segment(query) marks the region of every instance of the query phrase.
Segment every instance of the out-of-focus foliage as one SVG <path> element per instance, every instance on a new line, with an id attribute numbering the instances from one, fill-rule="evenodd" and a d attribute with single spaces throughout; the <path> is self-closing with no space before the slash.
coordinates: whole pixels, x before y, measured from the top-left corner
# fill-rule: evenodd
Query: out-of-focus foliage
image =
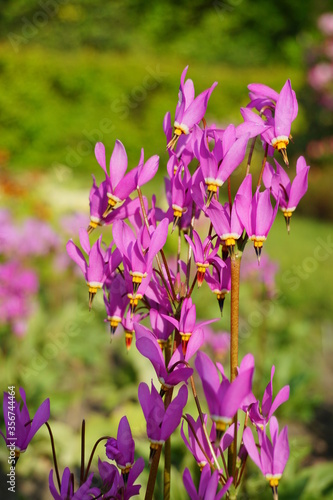
<path id="1" fill-rule="evenodd" d="M 152 47 L 161 52 L 209 61 L 221 61 L 236 64 L 260 64 L 274 61 L 297 65 L 302 63 L 302 51 L 307 37 L 306 32 L 313 29 L 313 19 L 330 6 L 328 1 L 305 0 L 301 2 L 291 2 L 284 0 L 277 2 L 242 0 L 213 0 L 208 2 L 204 0 L 163 0 L 156 2 L 146 2 L 142 0 L 136 0 L 104 2 L 100 0 L 75 0 L 70 2 L 63 0 L 32 0 L 28 2 L 21 0 L 4 0 L 2 8 L 1 32 L 9 34 L 15 44 L 15 36 L 20 36 L 26 39 L 25 43 L 38 36 L 38 42 L 51 48 L 63 49 L 67 50 L 82 47 L 90 47 L 100 51 L 110 50 L 126 51 L 132 48 L 134 40 L 137 49 L 148 50 Z"/>

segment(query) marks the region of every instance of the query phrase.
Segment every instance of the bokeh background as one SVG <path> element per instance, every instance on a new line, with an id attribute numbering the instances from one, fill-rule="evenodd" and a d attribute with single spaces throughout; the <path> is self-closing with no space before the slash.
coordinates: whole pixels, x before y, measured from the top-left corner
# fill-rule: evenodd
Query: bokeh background
<path id="1" fill-rule="evenodd" d="M 104 179 L 93 152 L 96 141 L 103 141 L 109 155 L 117 138 L 125 144 L 131 167 L 137 164 L 142 146 L 147 157 L 155 153 L 161 157 L 159 174 L 144 194 L 163 197 L 163 179 L 167 158 L 162 123 L 165 112 L 175 110 L 180 75 L 187 63 L 198 93 L 218 81 L 208 106 L 207 119 L 221 126 L 242 121 L 239 108 L 248 102 L 247 84 L 261 81 L 279 91 L 288 77 L 299 99 L 299 115 L 293 126 L 294 142 L 288 147 L 292 167 L 301 153 L 310 165 L 309 189 L 291 220 L 291 233 L 288 237 L 281 213 L 264 248 L 265 260 L 259 271 L 249 248 L 241 293 L 241 356 L 252 351 L 257 359 L 255 382 L 259 397 L 268 382 L 272 363 L 277 367 L 274 380 L 275 394 L 285 383 L 291 386 L 290 401 L 278 410 L 279 420 L 290 427 L 291 456 L 279 489 L 281 499 L 333 499 L 333 367 L 333 287 L 333 175 L 333 17 L 323 15 L 333 10 L 330 1 L 203 0 L 120 1 L 84 0 L 2 0 L 0 20 L 0 378 L 2 391 L 9 385 L 24 386 L 32 415 L 46 397 L 51 397 L 51 425 L 54 432 L 61 470 L 68 465 L 75 471 L 79 464 L 79 431 L 82 418 L 86 418 L 88 448 L 103 434 L 115 435 L 119 419 L 126 413 L 136 436 L 138 453 L 148 459 L 148 446 L 144 438 L 144 422 L 137 401 L 137 384 L 153 376 L 147 363 L 139 357 L 134 345 L 127 355 L 122 332 L 110 343 L 102 298 L 97 296 L 92 313 L 88 313 L 86 284 L 65 253 L 65 243 L 71 237 L 77 242 L 78 229 L 89 221 L 88 196 L 94 173 L 98 182 Z M 18 463 L 16 480 L 19 499 L 48 499 L 47 478 L 52 465 L 47 432 L 43 428 Z M 193 464 L 180 441 L 175 438 L 172 498 L 184 498 L 180 470 Z M 241 499 L 270 498 L 270 490 L 254 467 L 250 467 Z M 6 483 L 7 449 L 0 445 L 0 497 L 10 498 Z M 199 310 L 204 317 L 217 315 L 217 305 L 207 292 Z M 227 349 L 221 340 L 220 349 L 214 350 L 216 358 L 228 365 Z M 228 331 L 228 302 L 226 298 L 225 314 L 214 330 Z M 270 285 L 262 281 L 262 272 L 272 276 Z M 103 233 L 107 243 L 112 239 L 108 228 Z M 260 159 L 259 145 L 254 158 Z"/>

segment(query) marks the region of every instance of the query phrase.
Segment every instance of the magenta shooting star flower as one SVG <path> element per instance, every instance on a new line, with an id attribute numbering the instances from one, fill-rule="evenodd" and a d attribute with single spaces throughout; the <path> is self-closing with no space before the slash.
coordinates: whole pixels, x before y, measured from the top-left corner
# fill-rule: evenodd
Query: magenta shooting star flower
<path id="1" fill-rule="evenodd" d="M 20 403 L 16 401 L 13 395 L 6 392 L 4 392 L 3 406 L 3 412 L 6 431 L 5 435 L 0 429 L 0 433 L 6 443 L 7 447 L 15 447 L 15 460 L 17 461 L 21 453 L 25 452 L 29 444 L 38 430 L 50 418 L 50 402 L 47 398 L 40 406 L 32 420 L 26 403 L 26 395 L 24 389 L 20 387 L 19 391 L 22 401 L 22 406 L 20 409 Z"/>
<path id="2" fill-rule="evenodd" d="M 60 494 L 58 491 L 54 483 L 53 476 L 53 468 L 50 472 L 49 477 L 49 488 L 51 493 L 54 500 L 89 500 L 100 495 L 100 490 L 96 487 L 91 487 L 92 482 L 94 474 L 92 472 L 88 478 L 79 488 L 75 493 L 74 491 L 73 480 L 73 476 L 70 471 L 70 470 L 67 466 L 64 470 L 61 481 Z"/>
<path id="3" fill-rule="evenodd" d="M 237 139 L 236 134 L 236 128 L 231 123 L 224 132 L 222 141 L 216 138 L 214 148 L 212 152 L 208 149 L 207 136 L 204 131 L 200 143 L 197 143 L 196 156 L 200 163 L 200 167 L 207 187 L 208 195 L 207 206 L 209 204 L 213 196 L 243 160 L 245 156 L 248 139 L 248 135 L 243 135 Z"/>
<path id="4" fill-rule="evenodd" d="M 246 397 L 248 397 L 252 390 L 252 381 L 254 369 L 254 361 L 253 357 L 250 353 L 244 357 L 243 362 L 247 361 L 248 369 L 242 370 L 232 383 L 228 379 L 225 375 L 223 367 L 220 363 L 214 364 L 207 354 L 199 351 L 196 357 L 195 366 L 200 377 L 203 387 L 211 418 L 216 424 L 216 429 L 217 439 L 219 440 L 226 427 L 230 425 L 235 414 L 242 404 Z M 219 371 L 222 376 L 222 380 L 220 383 Z"/>
<path id="5" fill-rule="evenodd" d="M 238 198 L 237 209 L 238 215 L 244 225 L 248 236 L 253 242 L 258 261 L 260 263 L 260 257 L 263 244 L 267 237 L 276 216 L 278 208 L 278 201 L 273 209 L 270 198 L 270 189 L 260 192 L 258 187 L 252 199 L 252 178 L 251 174 L 248 174 L 243 181 L 246 185 L 242 195 Z"/>
<path id="6" fill-rule="evenodd" d="M 219 473 L 216 469 L 211 476 L 211 470 L 208 463 L 203 469 L 201 473 L 199 486 L 198 491 L 193 482 L 190 471 L 186 468 L 183 474 L 183 479 L 184 485 L 189 496 L 191 500 L 220 500 L 225 494 L 228 490 L 233 480 L 232 476 L 229 478 L 221 490 L 217 491 L 219 483 Z"/>
<path id="7" fill-rule="evenodd" d="M 183 364 L 179 364 L 175 367 L 173 367 L 173 359 L 172 357 L 168 365 L 168 369 L 166 368 L 163 353 L 156 339 L 149 329 L 137 323 L 134 326 L 136 337 L 136 346 L 141 354 L 150 360 L 154 368 L 159 381 L 161 384 L 161 391 L 164 393 L 170 388 L 175 386 L 181 382 L 186 382 L 193 373 L 193 369 L 185 366 Z"/>
<path id="8" fill-rule="evenodd" d="M 249 416 L 252 423 L 258 427 L 263 428 L 268 422 L 277 408 L 282 404 L 289 399 L 290 389 L 288 385 L 283 387 L 278 393 L 273 402 L 273 378 L 275 370 L 275 366 L 273 366 L 271 370 L 271 379 L 264 392 L 262 402 L 260 406 L 258 401 L 251 405 L 249 411 Z"/>
<path id="9" fill-rule="evenodd" d="M 186 386 L 181 387 L 177 395 L 171 402 L 166 410 L 162 398 L 152 383 L 150 392 L 147 384 L 141 383 L 138 390 L 138 396 L 147 424 L 147 435 L 150 442 L 150 462 L 154 454 L 160 445 L 162 445 L 171 435 L 180 423 L 183 411 L 187 401 L 188 394 Z"/>
<path id="10" fill-rule="evenodd" d="M 224 267 L 225 265 L 221 258 L 217 254 L 219 247 L 220 246 L 216 246 L 211 252 L 212 243 L 211 238 L 207 237 L 202 243 L 200 236 L 193 228 L 193 242 L 187 235 L 183 235 L 191 247 L 193 251 L 194 258 L 197 268 L 197 277 L 198 287 L 202 287 L 201 286 L 204 280 L 206 269 L 212 264 L 220 267 Z"/>
<path id="11" fill-rule="evenodd" d="M 250 84 L 248 87 L 250 91 L 250 96 L 251 102 L 248 107 L 256 107 L 262 116 L 263 114 L 267 120 L 262 122 L 270 126 L 265 130 L 261 134 L 264 141 L 282 154 L 285 165 L 289 164 L 286 150 L 290 137 L 291 124 L 296 118 L 298 111 L 298 106 L 295 93 L 292 89 L 290 80 L 287 80 L 279 94 L 272 89 L 262 84 Z M 249 115 L 246 115 L 245 120 L 249 119 Z"/>
<path id="12" fill-rule="evenodd" d="M 171 180 L 171 197 L 173 213 L 173 231 L 182 215 L 187 211 L 192 202 L 189 189 L 191 184 L 191 176 L 188 168 L 184 166 L 180 164 Z"/>
<path id="13" fill-rule="evenodd" d="M 212 92 L 218 83 L 216 81 L 211 87 L 200 94 L 194 99 L 194 86 L 192 80 L 189 79 L 185 81 L 185 79 L 188 68 L 188 65 L 184 70 L 181 76 L 179 96 L 179 100 L 176 108 L 174 126 L 174 132 L 172 137 L 167 146 L 169 148 L 173 148 L 181 134 L 189 135 L 194 125 L 199 123 L 205 115 L 209 99 Z"/>
<path id="14" fill-rule="evenodd" d="M 153 335 L 156 337 L 157 341 L 162 349 L 165 347 L 166 343 L 174 328 L 175 327 L 163 317 L 157 310 L 152 308 L 149 312 L 149 316 Z"/>
<path id="15" fill-rule="evenodd" d="M 218 302 L 221 315 L 222 315 L 225 298 L 226 294 L 230 292 L 231 286 L 231 261 L 229 257 L 224 263 L 224 266 L 213 266 L 211 273 L 208 269 L 205 275 L 205 280 L 211 290 L 216 296 Z"/>
<path id="16" fill-rule="evenodd" d="M 149 234 L 145 235 L 147 229 L 144 225 L 137 237 L 126 223 L 119 220 L 114 222 L 113 227 L 113 235 L 115 243 L 123 256 L 124 262 L 128 269 L 129 273 L 132 277 L 134 295 L 136 294 L 138 287 L 142 281 L 152 269 L 152 263 L 154 258 L 164 245 L 167 239 L 169 219 L 165 218 L 160 223 L 156 229 L 151 226 Z M 144 246 L 143 241 L 148 235 L 148 239 Z"/>
<path id="17" fill-rule="evenodd" d="M 283 428 L 279 435 L 279 428 L 277 419 L 273 416 L 270 420 L 270 428 L 271 442 L 266 434 L 267 426 L 264 431 L 257 427 L 260 451 L 260 454 L 254 439 L 251 429 L 248 427 L 244 430 L 243 437 L 244 445 L 249 455 L 253 461 L 259 468 L 269 483 L 275 493 L 289 457 L 288 431 L 287 426 Z"/>
<path id="18" fill-rule="evenodd" d="M 176 327 L 181 337 L 182 350 L 185 357 L 187 351 L 189 340 L 193 337 L 191 336 L 196 336 L 198 330 L 201 336 L 204 336 L 200 328 L 203 326 L 211 323 L 217 321 L 217 319 L 210 320 L 196 324 L 196 307 L 193 303 L 191 298 L 185 298 L 182 304 L 179 321 L 173 317 L 164 315 L 165 319 L 166 319 Z M 201 344 L 197 348 L 198 350 L 203 341 L 203 337 L 202 337 Z"/>
<path id="19" fill-rule="evenodd" d="M 123 416 L 119 423 L 117 435 L 117 439 L 113 438 L 108 439 L 106 445 L 106 454 L 108 458 L 115 461 L 118 467 L 123 475 L 125 484 L 128 477 L 129 472 L 132 467 L 134 463 L 134 459 L 135 443 L 133 439 L 130 427 L 126 416 Z"/>
<path id="20" fill-rule="evenodd" d="M 307 166 L 305 158 L 302 156 L 298 158 L 296 165 L 296 175 L 293 181 L 291 182 L 288 175 L 278 162 L 275 159 L 276 173 L 269 163 L 265 169 L 263 179 L 266 187 L 271 187 L 273 196 L 278 200 L 280 210 L 281 210 L 285 218 L 288 231 L 290 231 L 290 220 L 294 211 L 295 211 L 299 202 L 306 192 L 308 188 L 308 175 L 310 166 Z"/>
<path id="21" fill-rule="evenodd" d="M 213 457 L 211 449 L 207 443 L 207 439 L 203 430 L 203 427 L 200 416 L 195 421 L 191 415 L 186 414 L 186 421 L 188 425 L 188 439 L 186 438 L 184 430 L 184 421 L 182 422 L 181 431 L 181 436 L 186 446 L 197 462 L 201 470 L 209 463 L 207 459 L 209 459 L 212 464 L 213 462 Z M 232 424 L 224 434 L 219 445 L 222 451 L 226 450 L 234 440 L 234 424 Z M 215 424 L 213 422 L 209 438 L 211 443 L 214 443 L 216 438 Z M 205 426 L 207 426 L 207 416 L 205 413 L 203 416 Z M 220 450 L 215 450 L 217 457 Z"/>
<path id="22" fill-rule="evenodd" d="M 134 484 L 136 480 L 143 470 L 144 468 L 144 460 L 141 456 L 135 462 L 129 472 L 126 484 L 124 482 L 123 474 L 120 474 L 116 466 L 105 461 L 103 463 L 99 458 L 98 464 L 99 474 L 103 482 L 103 485 L 101 489 L 103 493 L 103 498 L 107 499 L 122 500 L 127 500 L 139 494 L 141 487 L 141 485 Z"/>
<path id="23" fill-rule="evenodd" d="M 78 264 L 85 277 L 89 290 L 89 309 L 91 309 L 93 299 L 98 289 L 101 289 L 107 277 L 108 271 L 108 265 L 105 261 L 105 256 L 101 248 L 101 242 L 102 236 L 90 247 L 89 237 L 86 231 L 82 227 L 79 231 L 79 237 L 82 248 L 88 256 L 89 260 L 89 264 L 88 265 L 80 249 L 76 246 L 72 240 L 69 240 L 66 246 L 67 252 L 74 262 Z"/>
<path id="24" fill-rule="evenodd" d="M 129 351 L 130 347 L 131 347 L 132 343 L 133 336 L 135 332 L 134 327 L 134 323 L 137 322 L 139 323 L 145 316 L 144 316 L 140 314 L 135 314 L 130 311 L 132 310 L 128 310 L 126 316 L 123 317 L 122 321 L 122 325 L 124 329 L 125 333 L 125 342 L 127 351 Z"/>
<path id="25" fill-rule="evenodd" d="M 102 142 L 98 142 L 95 147 L 95 154 L 97 161 L 104 171 L 106 178 L 106 193 L 108 200 L 108 205 L 102 216 L 106 217 L 115 207 L 120 205 L 136 188 L 137 169 L 133 169 L 126 174 L 125 174 L 128 164 L 127 156 L 124 145 L 117 139 L 110 159 L 110 163 L 109 174 L 106 167 L 105 147 Z"/>

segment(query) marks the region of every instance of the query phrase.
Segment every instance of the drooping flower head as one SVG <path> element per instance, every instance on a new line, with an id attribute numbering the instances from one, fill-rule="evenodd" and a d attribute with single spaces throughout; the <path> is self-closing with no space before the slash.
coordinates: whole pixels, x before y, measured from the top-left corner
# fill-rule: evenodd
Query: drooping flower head
<path id="1" fill-rule="evenodd" d="M 131 429 L 126 416 L 123 416 L 119 423 L 117 435 L 117 439 L 113 438 L 108 439 L 106 445 L 106 454 L 108 458 L 115 461 L 122 474 L 124 475 L 124 480 L 125 484 L 128 477 L 128 474 L 134 463 L 134 459 L 135 443 L 132 437 Z"/>
<path id="2" fill-rule="evenodd" d="M 293 213 L 296 209 L 299 202 L 306 192 L 308 187 L 308 175 L 310 166 L 307 166 L 305 158 L 302 156 L 298 158 L 296 165 L 296 175 L 293 181 L 291 183 L 289 176 L 279 163 L 275 159 L 276 173 L 274 171 L 273 167 L 268 163 L 265 169 L 263 179 L 266 187 L 271 187 L 273 196 L 278 200 L 280 210 L 281 210 L 285 218 L 288 231 L 290 231 L 290 220 Z"/>
<path id="3" fill-rule="evenodd" d="M 231 384 L 224 372 L 223 366 L 219 363 L 214 364 L 211 360 L 208 355 L 202 352 L 198 352 L 195 362 L 195 366 L 201 379 L 211 418 L 216 424 L 217 438 L 221 438 L 221 433 L 225 431 L 226 427 L 231 424 L 233 418 L 237 411 L 241 406 L 246 397 L 250 396 L 252 389 L 252 381 L 254 369 L 254 360 L 251 354 L 246 355 L 242 362 L 249 367 L 245 370 L 240 370 L 239 374 Z M 222 376 L 222 381 L 220 381 L 219 371 Z"/>
<path id="4" fill-rule="evenodd" d="M 76 492 L 74 492 L 74 480 L 73 475 L 67 466 L 64 470 L 61 481 L 61 487 L 59 493 L 54 483 L 53 476 L 53 468 L 50 472 L 49 477 L 49 488 L 51 493 L 54 500 L 90 500 L 94 497 L 100 495 L 100 490 L 96 487 L 90 487 L 93 479 L 94 473 L 91 473 L 86 481 L 80 486 Z"/>
<path id="5" fill-rule="evenodd" d="M 82 228 L 79 231 L 79 237 L 82 248 L 88 256 L 89 260 L 89 264 L 88 265 L 80 249 L 76 246 L 72 240 L 69 240 L 66 246 L 67 253 L 72 259 L 72 260 L 78 264 L 85 277 L 89 290 L 89 308 L 91 308 L 93 299 L 98 289 L 102 288 L 108 274 L 108 266 L 105 255 L 101 247 L 101 242 L 102 236 L 90 247 L 89 237 L 87 231 Z"/>
<path id="6" fill-rule="evenodd" d="M 275 218 L 278 208 L 278 202 L 273 209 L 270 197 L 270 189 L 261 192 L 258 187 L 252 199 L 252 178 L 251 174 L 248 174 L 243 181 L 245 188 L 242 195 L 238 198 L 237 209 L 238 215 L 244 225 L 249 238 L 253 241 L 256 254 L 259 262 L 264 241 L 266 240 Z"/>
<path id="7" fill-rule="evenodd" d="M 168 148 L 174 147 L 178 139 L 182 134 L 189 135 L 194 125 L 199 123 L 205 115 L 209 99 L 212 92 L 218 83 L 216 81 L 211 87 L 200 94 L 195 99 L 194 86 L 192 80 L 189 79 L 185 81 L 185 79 L 188 68 L 188 65 L 184 70 L 181 77 L 178 103 L 176 108 L 174 126 L 174 133 L 172 138 L 168 144 Z"/>
<path id="8" fill-rule="evenodd" d="M 289 457 L 288 431 L 287 426 L 283 428 L 279 435 L 279 428 L 277 419 L 273 416 L 270 420 L 270 429 L 271 441 L 266 434 L 267 427 L 263 430 L 257 427 L 260 453 L 255 443 L 251 429 L 248 427 L 244 430 L 243 437 L 244 444 L 247 451 L 253 461 L 259 468 L 268 481 L 270 486 L 276 491 L 279 481 L 280 480 Z"/>
<path id="9" fill-rule="evenodd" d="M 140 383 L 138 391 L 138 396 L 147 424 L 147 435 L 151 445 L 151 450 L 156 450 L 158 446 L 164 443 L 171 435 L 178 426 L 181 420 L 183 410 L 186 404 L 188 395 L 186 386 L 183 385 L 179 390 L 178 394 L 171 402 L 167 409 L 165 409 L 163 399 L 152 383 L 150 392 L 148 385 L 144 383 Z M 151 451 L 151 459 L 154 452 Z"/>
<path id="10" fill-rule="evenodd" d="M 193 241 L 185 234 L 185 238 L 190 245 L 193 251 L 194 258 L 197 268 L 197 277 L 198 287 L 200 287 L 204 281 L 205 273 L 209 265 L 213 264 L 223 268 L 225 265 L 221 258 L 217 254 L 219 246 L 217 246 L 211 250 L 212 244 L 212 240 L 208 237 L 202 242 L 200 237 L 198 233 L 193 229 Z"/>
<path id="11" fill-rule="evenodd" d="M 288 400 L 289 396 L 290 389 L 288 385 L 283 387 L 278 393 L 273 402 L 273 378 L 275 370 L 275 366 L 273 366 L 271 370 L 271 379 L 264 392 L 264 393 L 261 405 L 259 405 L 259 400 L 250 406 L 249 415 L 250 419 L 253 424 L 262 428 L 268 423 L 273 414 L 279 406 L 283 403 Z"/>
<path id="12" fill-rule="evenodd" d="M 255 107 L 265 119 L 264 123 L 269 127 L 261 133 L 264 141 L 282 154 L 284 161 L 287 165 L 289 164 L 286 150 L 290 137 L 291 124 L 295 119 L 298 113 L 298 106 L 295 93 L 292 89 L 290 80 L 288 79 L 279 93 L 267 86 L 262 84 L 250 84 L 248 87 L 250 91 L 250 97 L 251 101 L 248 107 Z M 249 119 L 248 114 L 245 119 Z"/>
<path id="13" fill-rule="evenodd" d="M 39 407 L 34 417 L 31 419 L 26 401 L 26 394 L 23 388 L 19 388 L 19 392 L 22 400 L 22 405 L 16 401 L 15 396 L 4 391 L 3 406 L 3 412 L 6 430 L 4 434 L 0 429 L 1 435 L 5 441 L 7 446 L 15 446 L 15 457 L 17 461 L 21 453 L 25 452 L 29 444 L 38 430 L 50 417 L 50 400 L 46 399 Z M 15 426 L 11 423 L 15 421 Z M 13 412 L 11 409 L 13 406 Z"/>
<path id="14" fill-rule="evenodd" d="M 220 500 L 228 490 L 233 480 L 232 476 L 229 478 L 221 490 L 217 491 L 219 483 L 219 472 L 215 469 L 211 476 L 211 469 L 208 463 L 203 469 L 201 473 L 199 486 L 198 491 L 193 482 L 190 471 L 186 468 L 183 474 L 183 479 L 184 485 L 189 496 L 193 500 Z"/>
<path id="15" fill-rule="evenodd" d="M 186 382 L 193 373 L 193 369 L 182 364 L 174 365 L 173 357 L 172 356 L 167 368 L 166 365 L 162 350 L 155 337 L 145 326 L 135 323 L 134 325 L 136 337 L 136 346 L 140 353 L 151 361 L 161 385 L 161 391 L 164 392 L 182 382 Z"/>

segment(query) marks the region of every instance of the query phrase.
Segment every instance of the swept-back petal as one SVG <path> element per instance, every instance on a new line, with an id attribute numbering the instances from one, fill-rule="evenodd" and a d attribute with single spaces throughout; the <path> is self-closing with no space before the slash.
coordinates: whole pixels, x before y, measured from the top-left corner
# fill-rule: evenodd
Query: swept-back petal
<path id="1" fill-rule="evenodd" d="M 72 240 L 69 240 L 66 245 L 66 249 L 68 254 L 73 261 L 77 264 L 78 264 L 81 270 L 86 277 L 87 265 L 86 261 L 80 249 L 76 246 Z"/>
<path id="2" fill-rule="evenodd" d="M 108 177 L 108 173 L 106 167 L 105 151 L 105 147 L 103 143 L 99 142 L 95 145 L 95 156 L 97 160 L 97 161 L 104 171 L 107 177 Z"/>
<path id="3" fill-rule="evenodd" d="M 115 144 L 110 160 L 110 180 L 113 192 L 116 187 L 124 176 L 127 169 L 128 163 L 126 151 L 124 145 L 118 140 L 116 140 Z"/>

